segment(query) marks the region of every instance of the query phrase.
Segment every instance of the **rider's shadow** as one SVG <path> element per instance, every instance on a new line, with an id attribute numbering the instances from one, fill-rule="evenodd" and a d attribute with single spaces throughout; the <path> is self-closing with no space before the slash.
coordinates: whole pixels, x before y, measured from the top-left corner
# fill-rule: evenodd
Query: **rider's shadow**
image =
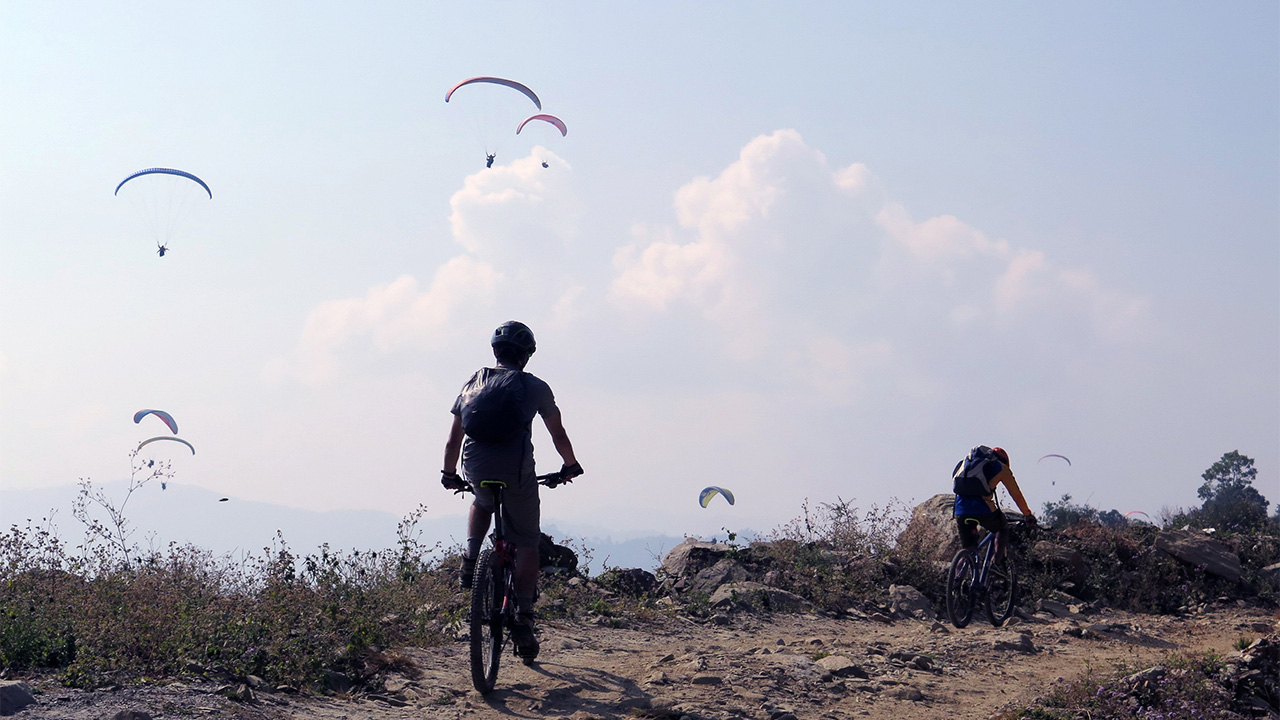
<path id="1" fill-rule="evenodd" d="M 496 690 L 485 697 L 485 702 L 492 708 L 506 714 L 521 717 L 543 717 L 547 715 L 568 715 L 581 711 L 594 715 L 606 717 L 613 716 L 631 709 L 646 709 L 652 707 L 652 695 L 646 692 L 631 679 L 596 668 L 551 662 L 541 662 L 527 668 L 549 679 L 564 682 L 563 686 L 543 690 L 524 683 L 513 684 L 509 689 Z M 528 701 L 527 708 L 512 707 L 512 700 L 519 702 Z"/>

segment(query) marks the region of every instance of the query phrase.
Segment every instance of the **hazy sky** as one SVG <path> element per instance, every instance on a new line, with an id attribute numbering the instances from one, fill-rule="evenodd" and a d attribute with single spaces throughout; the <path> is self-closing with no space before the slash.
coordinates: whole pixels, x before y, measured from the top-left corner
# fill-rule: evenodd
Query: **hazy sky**
<path id="1" fill-rule="evenodd" d="M 623 531 L 713 532 L 722 527 L 769 529 L 799 514 L 801 502 L 917 500 L 949 490 L 951 465 L 973 444 L 1003 445 L 1034 509 L 1066 492 L 1097 507 L 1147 510 L 1194 503 L 1201 473 L 1230 449 L 1257 459 L 1259 490 L 1280 502 L 1280 7 L 1275 3 L 422 3 L 214 2 L 55 3 L 11 1 L 0 4 L 0 491 L 126 477 L 129 450 L 163 426 L 130 422 L 137 408 L 166 408 L 199 454 L 162 442 L 143 451 L 174 459 L 177 480 L 230 496 L 318 510 L 346 508 L 461 514 L 466 504 L 437 485 L 450 404 L 471 371 L 490 362 L 489 332 L 507 318 L 529 323 L 540 345 L 528 369 L 552 385 L 587 476 L 544 497 L 544 516 Z M 128 173 L 151 166 L 181 167 L 207 180 L 214 196 L 193 202 L 163 259 L 133 205 L 111 191 Z M 513 133 L 532 105 L 479 92 L 442 100 L 451 84 L 477 74 L 524 81 L 570 129 L 565 139 L 544 125 Z M 709 483 L 734 489 L 738 505 L 697 508 L 697 491 Z M 538 428 L 540 470 L 560 467 L 546 433 Z M 492 169 L 484 169 L 484 130 L 500 152 Z M 497 107 L 477 120 L 470 99 Z"/>

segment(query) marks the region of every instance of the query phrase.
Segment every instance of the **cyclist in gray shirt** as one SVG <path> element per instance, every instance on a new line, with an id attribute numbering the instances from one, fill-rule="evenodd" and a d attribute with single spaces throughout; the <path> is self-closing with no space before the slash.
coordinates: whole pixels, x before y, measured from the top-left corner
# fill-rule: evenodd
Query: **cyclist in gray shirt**
<path id="1" fill-rule="evenodd" d="M 533 334 L 523 323 L 509 321 L 498 327 L 490 340 L 497 364 L 495 368 L 483 368 L 472 376 L 452 406 L 453 422 L 445 448 L 441 483 L 444 487 L 455 491 L 470 487 L 475 494 L 468 521 L 468 540 L 459 580 L 464 588 L 470 588 L 477 558 L 491 522 L 493 510 L 493 492 L 479 485 L 481 480 L 504 480 L 507 484 L 504 494 L 504 520 L 507 539 L 517 547 L 515 573 L 518 629 L 513 629 L 513 641 L 535 655 L 537 643 L 534 635 L 533 608 L 539 568 L 540 508 L 532 445 L 532 419 L 540 415 L 563 462 L 562 474 L 568 479 L 582 474 L 550 388 L 544 381 L 522 370 L 537 347 Z M 519 421 L 521 429 L 509 437 L 496 441 L 482 442 L 466 434 L 463 425 L 463 410 L 474 391 L 506 373 L 520 373 L 517 379 L 523 388 Z M 457 474 L 458 459 L 462 461 L 463 477 Z"/>

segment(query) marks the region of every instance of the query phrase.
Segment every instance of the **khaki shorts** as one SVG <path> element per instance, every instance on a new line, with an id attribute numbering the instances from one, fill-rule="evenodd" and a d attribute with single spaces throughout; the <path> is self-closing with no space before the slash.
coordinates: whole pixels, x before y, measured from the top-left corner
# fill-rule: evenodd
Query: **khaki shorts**
<path id="1" fill-rule="evenodd" d="M 518 482 L 508 482 L 503 494 L 503 518 L 505 539 L 518 547 L 538 546 L 540 538 L 540 501 L 536 476 L 530 474 Z M 494 491 L 475 482 L 475 499 L 472 504 L 479 509 L 491 513 L 494 507 Z"/>

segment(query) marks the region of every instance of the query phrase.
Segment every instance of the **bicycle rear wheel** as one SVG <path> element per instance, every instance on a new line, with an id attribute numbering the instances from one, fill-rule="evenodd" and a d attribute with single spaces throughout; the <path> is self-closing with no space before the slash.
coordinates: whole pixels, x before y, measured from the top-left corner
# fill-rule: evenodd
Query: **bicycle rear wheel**
<path id="1" fill-rule="evenodd" d="M 1003 558 L 993 559 L 988 570 L 987 591 L 985 599 L 986 612 L 991 623 L 997 627 L 1002 625 L 1011 615 L 1014 607 L 1016 590 L 1016 572 L 1012 561 L 1007 552 Z"/>
<path id="2" fill-rule="evenodd" d="M 486 694 L 494 689 L 501 659 L 503 643 L 502 599 L 505 587 L 503 575 L 504 568 L 494 568 L 496 558 L 491 548 L 482 552 L 476 564 L 472 591 L 470 625 L 470 662 L 473 685 L 481 694 Z"/>
<path id="3" fill-rule="evenodd" d="M 957 552 L 950 567 L 947 581 L 946 604 L 949 619 L 956 628 L 964 628 L 972 618 L 975 603 L 974 590 L 976 575 L 976 567 L 972 553 L 963 549 Z"/>

